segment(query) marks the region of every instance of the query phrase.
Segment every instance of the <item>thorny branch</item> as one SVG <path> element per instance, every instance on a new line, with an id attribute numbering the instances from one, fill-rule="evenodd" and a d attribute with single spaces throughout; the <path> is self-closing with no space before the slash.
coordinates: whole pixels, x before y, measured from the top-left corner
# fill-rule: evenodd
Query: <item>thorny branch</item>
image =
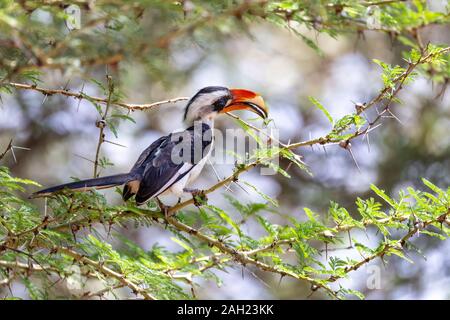
<path id="1" fill-rule="evenodd" d="M 283 245 L 292 245 L 300 240 L 297 238 L 290 238 L 277 240 L 270 244 L 251 250 L 238 250 L 229 245 L 224 241 L 205 234 L 196 229 L 185 224 L 172 217 L 165 219 L 163 212 L 141 209 L 131 212 L 126 210 L 122 211 L 118 211 L 116 215 L 110 218 L 109 223 L 118 222 L 119 220 L 129 218 L 138 215 L 156 219 L 163 225 L 168 224 L 175 229 L 186 233 L 218 249 L 221 253 L 191 263 L 197 263 L 203 261 L 213 261 L 223 255 L 222 262 L 231 261 L 235 261 L 245 266 L 253 266 L 262 270 L 278 274 L 283 277 L 286 276 L 302 281 L 307 281 L 314 290 L 321 288 L 334 297 L 338 298 L 337 294 L 330 288 L 322 282 L 303 274 L 299 274 L 292 271 L 265 263 L 257 259 L 257 255 L 265 251 L 272 250 Z M 409 231 L 407 235 L 403 237 L 395 243 L 388 244 L 380 251 L 375 254 L 347 267 L 344 273 L 349 273 L 358 269 L 363 265 L 373 260 L 378 257 L 382 257 L 392 249 L 399 249 L 403 248 L 408 240 L 417 232 L 424 229 L 428 226 L 439 223 L 450 223 L 448 217 L 450 210 L 446 213 L 438 217 L 438 218 L 415 224 L 413 229 Z M 88 227 L 97 222 L 109 222 L 102 220 L 101 215 L 97 218 L 92 218 L 88 213 L 88 217 L 70 223 L 71 228 L 75 230 L 79 230 L 84 227 Z M 363 227 L 390 222 L 404 222 L 408 218 L 403 216 L 391 216 L 383 219 L 371 220 L 363 220 Z M 332 237 L 336 234 L 348 231 L 356 226 L 343 225 L 339 225 L 328 229 L 324 236 Z M 181 273 L 181 274 L 168 270 L 167 273 L 174 279 L 182 281 L 192 282 L 191 276 Z M 61 231 L 70 227 L 66 224 L 57 224 L 49 227 L 50 230 Z M 98 263 L 83 259 L 83 261 L 92 266 L 97 266 Z M 335 276 L 327 280 L 333 282 L 339 279 Z M 205 264 L 205 270 L 210 267 Z M 77 255 L 78 259 L 82 255 Z M 73 251 L 70 255 L 74 255 Z"/>
<path id="2" fill-rule="evenodd" d="M 169 224 L 177 229 L 185 232 L 212 246 L 229 255 L 236 261 L 243 265 L 252 265 L 262 270 L 278 274 L 282 276 L 288 276 L 300 280 L 309 282 L 314 288 L 321 288 L 337 299 L 337 295 L 329 287 L 305 275 L 299 274 L 286 269 L 282 269 L 276 266 L 273 266 L 256 260 L 252 258 L 244 251 L 239 251 L 231 247 L 227 246 L 224 242 L 199 232 L 199 231 L 183 223 L 172 217 L 165 219 Z"/>
<path id="3" fill-rule="evenodd" d="M 0 160 L 2 160 L 8 152 L 12 149 L 13 145 L 13 140 L 11 139 L 8 144 L 4 151 L 0 154 Z"/>
<path id="4" fill-rule="evenodd" d="M 101 120 L 96 122 L 96 125 L 99 129 L 99 136 L 95 155 L 93 176 L 94 178 L 98 177 L 98 173 L 97 172 L 99 163 L 99 159 L 101 146 L 105 140 L 104 128 L 107 126 L 106 120 L 111 104 L 111 100 L 114 90 L 114 85 L 111 76 L 107 75 L 106 78 L 107 78 L 108 88 L 108 98 L 107 98 L 105 110 L 102 116 Z"/>
<path id="5" fill-rule="evenodd" d="M 77 92 L 61 89 L 49 89 L 40 87 L 36 85 L 17 83 L 11 82 L 4 85 L 13 87 L 17 89 L 31 90 L 36 91 L 48 96 L 59 94 L 81 100 L 84 99 L 95 102 L 106 104 L 108 103 L 108 98 L 103 98 L 94 96 L 90 96 L 81 91 Z M 160 101 L 148 104 L 134 104 L 126 103 L 118 101 L 111 100 L 110 104 L 127 109 L 131 111 L 140 110 L 149 110 L 155 107 L 166 104 L 176 103 L 180 101 L 187 100 L 187 97 L 180 97 L 171 99 Z"/>
<path id="6" fill-rule="evenodd" d="M 137 295 L 141 295 L 144 299 L 155 300 L 155 297 L 142 288 L 137 284 L 126 278 L 126 276 L 115 271 L 105 266 L 101 263 L 88 258 L 72 250 L 62 247 L 55 247 L 54 252 L 58 251 L 73 258 L 81 264 L 92 266 L 96 272 L 99 272 L 105 276 L 109 276 L 117 280 L 118 284 L 111 287 L 108 286 L 97 292 L 92 293 L 88 292 L 83 295 L 82 298 L 88 298 L 96 296 L 101 296 L 109 291 L 124 287 L 128 287 Z M 33 272 L 42 272 L 51 273 L 63 277 L 69 275 L 57 268 L 50 265 L 45 265 L 34 263 L 25 263 L 17 261 L 10 261 L 0 260 L 0 267 L 13 270 L 22 270 L 24 272 L 29 274 Z M 9 284 L 14 276 L 0 281 L 0 287 Z M 97 278 L 93 272 L 85 272 L 83 275 L 90 278 L 95 279 Z"/>
<path id="7" fill-rule="evenodd" d="M 131 280 L 127 279 L 125 275 L 117 272 L 107 267 L 102 263 L 95 261 L 84 256 L 73 250 L 63 247 L 59 246 L 54 248 L 56 250 L 60 252 L 73 258 L 83 264 L 85 264 L 95 268 L 100 271 L 104 274 L 112 277 L 119 281 L 123 285 L 128 287 L 137 295 L 139 294 L 147 300 L 156 300 L 156 298 L 146 290 L 142 288 Z"/>
<path id="8" fill-rule="evenodd" d="M 66 64 L 57 62 L 57 57 L 67 50 L 71 41 L 97 26 L 108 22 L 112 18 L 107 15 L 102 17 L 98 17 L 86 22 L 80 29 L 71 31 L 65 39 L 58 42 L 54 48 L 48 52 L 41 50 L 35 50 L 28 42 L 26 38 L 27 30 L 24 30 L 14 25 L 10 25 L 16 35 L 20 39 L 21 47 L 33 57 L 30 61 L 23 65 L 17 65 L 13 67 L 4 79 L 9 79 L 14 75 L 24 71 L 36 69 L 36 67 L 54 69 L 64 69 Z M 234 17 L 239 18 L 256 7 L 266 4 L 268 0 L 246 0 L 240 4 L 232 7 L 217 14 L 205 14 L 200 18 L 195 20 L 188 24 L 173 29 L 159 37 L 150 43 L 148 41 L 141 43 L 139 48 L 142 55 L 151 48 L 167 48 L 171 42 L 180 37 L 191 32 L 197 28 L 212 22 L 216 23 L 222 18 Z M 109 56 L 89 59 L 82 59 L 79 63 L 83 66 L 91 67 L 100 65 L 115 64 L 125 59 L 124 48 L 116 52 L 112 52 Z M 122 7 L 121 10 L 126 11 L 134 11 L 137 7 L 131 3 L 131 5 Z M 61 1 L 47 1 L 47 5 L 59 5 Z M 82 5 L 82 7 L 90 8 L 94 2 Z M 0 65 L 4 65 L 1 60 Z M 85 1 L 79 1 L 81 4 Z M 140 108 L 139 104 L 136 109 Z"/>
<path id="9" fill-rule="evenodd" d="M 410 231 L 401 238 L 393 243 L 385 243 L 383 249 L 375 253 L 352 265 L 345 268 L 345 274 L 358 270 L 362 266 L 379 257 L 379 258 L 383 259 L 384 255 L 388 254 L 392 250 L 403 250 L 406 245 L 408 240 L 428 226 L 446 221 L 450 213 L 450 207 L 448 211 L 435 219 L 431 219 L 426 221 L 420 222 L 415 223 L 413 227 Z M 333 282 L 343 277 L 344 276 L 332 276 L 328 278 L 328 282 Z"/>
<path id="10" fill-rule="evenodd" d="M 338 297 L 334 291 L 322 282 L 303 274 L 299 274 L 286 269 L 282 269 L 260 261 L 256 258 L 259 253 L 284 245 L 290 245 L 299 240 L 295 238 L 281 239 L 262 247 L 251 250 L 241 251 L 229 246 L 223 241 L 207 235 L 181 222 L 173 217 L 165 219 L 161 212 L 141 210 L 142 214 L 154 217 L 178 230 L 189 234 L 206 243 L 218 249 L 222 254 L 243 265 L 252 265 L 262 270 L 309 282 L 313 289 L 321 288 L 334 297 Z M 360 114 L 366 110 L 384 101 L 383 108 L 376 118 L 369 123 L 364 129 L 355 131 L 346 142 L 368 133 L 382 117 L 385 113 L 390 112 L 389 108 L 406 80 L 418 65 L 428 62 L 434 56 L 450 52 L 450 46 L 433 53 L 424 54 L 415 62 L 408 61 L 408 68 L 392 81 L 396 86 L 383 88 L 377 96 L 369 102 L 357 108 L 356 114 Z M 148 299 L 155 299 L 137 285 L 129 281 L 125 277 L 93 260 L 87 258 L 72 250 L 65 248 L 59 248 L 61 252 L 74 258 L 80 262 L 98 268 L 104 273 L 116 278 L 124 286 L 128 286 L 135 292 Z M 380 251 L 347 268 L 346 273 L 357 270 L 363 265 L 378 257 L 382 257 L 391 250 L 397 248 L 403 248 L 408 240 L 417 232 L 419 227 L 416 227 L 394 244 L 388 244 Z M 106 104 L 105 117 L 109 104 L 133 110 L 145 110 L 165 103 L 183 100 L 187 98 L 180 98 L 144 105 L 129 104 L 111 100 L 111 93 L 108 98 L 91 97 L 87 99 Z M 211 193 L 239 179 L 240 175 L 261 164 L 259 159 L 255 161 L 237 167 L 233 174 L 217 183 L 204 191 L 205 195 Z M 61 231 L 68 228 L 78 229 L 99 222 L 91 218 L 83 218 L 79 220 L 53 225 L 54 221 L 45 222 L 29 232 L 36 232 L 40 228 L 50 224 L 49 229 Z M 32 85 L 10 83 L 14 88 L 38 91 L 46 95 L 60 94 L 79 99 L 87 98 L 84 93 L 76 93 L 65 90 L 58 90 L 46 89 Z M 290 150 L 305 146 L 331 144 L 340 142 L 328 135 L 306 141 L 287 144 L 282 144 L 282 147 Z M 169 209 L 169 213 L 174 213 L 193 203 L 194 199 L 190 199 L 176 205 Z M 125 210 L 115 215 L 114 220 L 121 219 L 135 215 L 136 213 Z M 338 226 L 329 230 L 332 234 L 350 230 L 345 226 Z M 181 280 L 190 279 L 184 275 L 175 274 L 171 277 Z M 422 228 L 437 222 L 435 219 L 423 223 Z M 338 277 L 329 277 L 328 282 L 335 282 Z M 364 225 L 370 225 L 372 221 L 365 221 Z M 447 214 L 442 220 L 448 223 Z M 259 130 L 255 126 L 250 126 L 253 130 Z"/>
<path id="11" fill-rule="evenodd" d="M 228 245 L 223 241 L 205 234 L 194 228 L 187 225 L 172 217 L 166 219 L 164 214 L 159 211 L 155 211 L 140 209 L 139 211 L 141 215 L 158 219 L 163 225 L 168 224 L 178 230 L 186 233 L 218 249 L 221 253 L 229 256 L 235 261 L 245 266 L 248 265 L 252 265 L 262 270 L 278 274 L 282 276 L 288 276 L 298 280 L 309 282 L 313 288 L 322 288 L 331 295 L 336 298 L 338 297 L 331 289 L 322 283 L 311 278 L 305 275 L 299 274 L 287 269 L 283 269 L 257 260 L 251 257 L 257 253 L 252 251 L 240 251 Z M 71 228 L 80 229 L 83 227 L 87 227 L 94 223 L 98 222 L 98 220 L 90 218 L 84 218 L 77 221 L 70 222 Z M 136 212 L 124 211 L 119 213 L 111 220 L 114 221 L 128 217 L 135 216 Z M 60 224 L 49 228 L 52 230 L 58 230 L 60 231 L 68 228 L 69 224 Z M 186 280 L 186 276 L 179 277 L 173 276 L 182 280 Z"/>
<path id="12" fill-rule="evenodd" d="M 13 159 L 17 164 L 17 162 L 16 156 L 14 150 L 17 149 L 26 150 L 30 150 L 30 148 L 23 147 L 17 146 L 13 144 L 13 139 L 11 139 L 7 146 L 4 150 L 0 155 L 0 160 L 1 160 L 5 157 L 8 152 L 11 152 Z"/>
<path id="13" fill-rule="evenodd" d="M 118 289 L 125 287 L 125 285 L 121 283 L 113 286 L 104 286 L 106 287 L 102 289 L 95 292 L 85 292 L 80 298 L 87 299 L 95 297 L 99 297 L 101 299 L 102 299 L 104 295 L 110 292 L 114 292 L 112 291 Z"/>
<path id="14" fill-rule="evenodd" d="M 390 105 L 394 98 L 402 88 L 402 85 L 405 80 L 418 65 L 426 62 L 434 56 L 450 52 L 450 47 L 447 47 L 434 54 L 429 54 L 420 58 L 416 63 L 409 63 L 408 69 L 394 80 L 393 82 L 397 84 L 396 88 L 392 93 L 384 106 L 383 112 L 380 113 L 375 120 L 368 124 L 368 126 L 364 129 L 355 131 L 352 136 L 347 139 L 347 142 L 369 132 L 373 127 L 382 117 L 381 117 L 384 112 L 388 112 Z M 208 189 L 204 191 L 205 195 L 211 193 L 233 181 L 237 181 L 241 174 L 250 170 L 260 164 L 260 159 L 253 162 L 239 167 L 234 172 L 234 173 L 227 178 L 222 180 Z M 310 146 L 318 144 L 323 145 L 333 143 L 338 143 L 341 141 L 333 139 L 330 135 L 325 136 L 301 142 L 293 143 L 285 146 L 286 149 L 290 150 L 305 146 Z M 364 111 L 376 105 L 376 103 L 381 102 L 389 90 L 389 87 L 385 87 L 380 93 L 380 94 L 367 104 L 364 108 Z M 169 213 L 173 213 L 183 208 L 188 205 L 193 204 L 195 200 L 191 199 L 180 203 L 169 209 Z"/>

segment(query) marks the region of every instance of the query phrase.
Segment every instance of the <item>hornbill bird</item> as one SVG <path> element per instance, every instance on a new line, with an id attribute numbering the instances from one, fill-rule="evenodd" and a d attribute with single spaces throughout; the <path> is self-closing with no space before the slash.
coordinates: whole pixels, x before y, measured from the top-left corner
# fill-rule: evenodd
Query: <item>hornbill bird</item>
<path id="1" fill-rule="evenodd" d="M 242 89 L 230 89 L 218 86 L 209 86 L 198 91 L 187 103 L 184 113 L 184 119 L 188 126 L 186 130 L 169 134 L 158 139 L 142 152 L 135 164 L 128 173 L 113 175 L 78 181 L 55 186 L 32 193 L 31 198 L 46 196 L 58 191 L 65 189 L 84 191 L 94 188 L 101 189 L 124 185 L 122 196 L 125 202 L 134 195 L 137 204 L 140 205 L 155 197 L 160 206 L 164 206 L 157 197 L 162 194 L 174 194 L 180 198 L 184 193 L 190 193 L 194 195 L 195 191 L 187 188 L 199 175 L 211 152 L 213 144 L 212 130 L 214 126 L 214 119 L 219 114 L 235 110 L 250 110 L 265 119 L 268 111 L 261 96 L 251 91 Z"/>

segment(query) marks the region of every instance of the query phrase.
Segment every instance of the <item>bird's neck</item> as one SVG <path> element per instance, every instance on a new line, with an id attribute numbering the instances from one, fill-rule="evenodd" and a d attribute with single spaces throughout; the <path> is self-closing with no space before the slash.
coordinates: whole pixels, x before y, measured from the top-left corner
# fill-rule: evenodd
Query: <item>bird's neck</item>
<path id="1" fill-rule="evenodd" d="M 214 129 L 214 117 L 203 117 L 201 118 L 196 120 L 191 123 L 190 122 L 190 126 L 192 126 L 204 123 L 205 124 L 209 126 L 211 130 Z"/>

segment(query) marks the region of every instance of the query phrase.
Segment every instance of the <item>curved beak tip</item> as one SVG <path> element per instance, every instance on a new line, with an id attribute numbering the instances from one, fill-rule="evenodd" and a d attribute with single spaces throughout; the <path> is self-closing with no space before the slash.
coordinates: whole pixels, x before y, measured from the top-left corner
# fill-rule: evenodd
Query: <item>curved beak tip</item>
<path id="1" fill-rule="evenodd" d="M 247 110 L 251 111 L 255 113 L 263 119 L 267 119 L 268 115 L 268 109 L 266 105 L 262 96 L 252 91 L 247 90 L 243 89 L 230 89 L 233 96 L 233 101 L 222 111 L 226 112 L 236 110 Z"/>

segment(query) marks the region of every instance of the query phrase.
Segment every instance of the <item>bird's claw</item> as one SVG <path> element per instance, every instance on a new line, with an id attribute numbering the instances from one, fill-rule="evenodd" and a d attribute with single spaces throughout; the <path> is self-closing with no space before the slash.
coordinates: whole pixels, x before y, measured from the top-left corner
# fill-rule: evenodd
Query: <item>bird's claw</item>
<path id="1" fill-rule="evenodd" d="M 195 206 L 199 207 L 207 203 L 208 199 L 204 190 L 194 189 L 185 189 L 185 192 L 191 193 L 194 203 Z"/>
<path id="2" fill-rule="evenodd" d="M 156 198 L 156 200 L 161 211 L 162 212 L 164 213 L 164 216 L 166 220 L 172 216 L 173 214 L 174 213 L 170 212 L 171 207 L 169 206 L 164 205 L 159 198 Z"/>

